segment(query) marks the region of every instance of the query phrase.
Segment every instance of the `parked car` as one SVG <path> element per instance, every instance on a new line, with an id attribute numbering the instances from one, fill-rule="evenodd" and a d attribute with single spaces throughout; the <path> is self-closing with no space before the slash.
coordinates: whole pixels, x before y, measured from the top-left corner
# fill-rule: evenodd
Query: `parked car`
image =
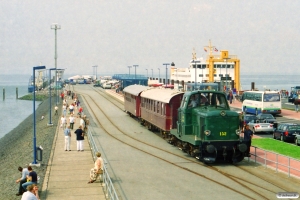
<path id="1" fill-rule="evenodd" d="M 296 134 L 300 134 L 300 125 L 291 123 L 281 123 L 283 124 L 279 124 L 277 129 L 273 132 L 273 138 L 276 139 L 280 139 L 282 141 L 290 141 L 294 142 L 295 140 L 295 136 Z"/>
<path id="2" fill-rule="evenodd" d="M 254 115 L 249 114 L 245 114 L 244 117 L 244 125 L 248 124 L 249 122 L 253 120 L 256 121 L 256 116 Z"/>
<path id="3" fill-rule="evenodd" d="M 112 88 L 112 84 L 110 83 L 104 83 L 103 86 L 104 89 L 111 89 Z"/>
<path id="4" fill-rule="evenodd" d="M 97 83 L 92 86 L 94 87 L 101 87 L 103 86 L 99 83 Z"/>
<path id="5" fill-rule="evenodd" d="M 254 134 L 260 132 L 266 132 L 272 134 L 274 130 L 273 124 L 266 122 L 260 122 L 252 120 L 248 123 L 250 130 L 252 130 Z"/>
<path id="6" fill-rule="evenodd" d="M 300 134 L 295 134 L 295 138 L 294 141 L 296 146 L 299 146 L 300 144 Z"/>
<path id="7" fill-rule="evenodd" d="M 257 115 L 256 116 L 256 120 L 258 120 L 260 122 L 268 122 L 274 124 L 276 122 L 276 118 L 271 114 L 267 114 L 261 113 Z"/>

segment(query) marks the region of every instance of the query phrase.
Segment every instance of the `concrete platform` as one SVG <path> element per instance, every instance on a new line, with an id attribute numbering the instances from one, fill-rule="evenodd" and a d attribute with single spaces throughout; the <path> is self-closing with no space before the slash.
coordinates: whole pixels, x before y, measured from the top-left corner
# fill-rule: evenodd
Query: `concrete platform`
<path id="1" fill-rule="evenodd" d="M 56 199 L 73 200 L 89 200 L 98 199 L 96 200 L 106 199 L 105 196 L 102 185 L 101 186 L 99 178 L 92 184 L 88 184 L 89 178 L 89 174 L 90 170 L 94 165 L 94 163 L 89 144 L 87 139 L 85 136 L 84 145 L 84 152 L 78 152 L 76 149 L 76 136 L 74 132 L 79 125 L 79 121 L 78 118 L 72 131 L 71 129 L 71 146 L 70 144 L 71 151 L 64 151 L 64 138 L 63 129 L 59 127 L 57 129 L 56 134 L 53 145 L 50 159 L 48 165 L 44 183 L 42 189 L 41 196 L 40 194 L 41 199 L 58 200 Z M 69 116 L 67 114 L 67 119 Z"/>

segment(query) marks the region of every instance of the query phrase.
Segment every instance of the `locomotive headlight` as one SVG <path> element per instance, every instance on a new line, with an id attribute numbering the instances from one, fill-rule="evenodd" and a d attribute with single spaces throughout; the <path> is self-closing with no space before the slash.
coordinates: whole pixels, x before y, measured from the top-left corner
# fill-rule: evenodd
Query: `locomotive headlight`
<path id="1" fill-rule="evenodd" d="M 239 135 L 240 135 L 240 129 L 236 129 L 236 134 Z"/>
<path id="2" fill-rule="evenodd" d="M 211 133 L 211 131 L 209 130 L 205 130 L 204 132 L 206 136 L 209 136 Z"/>

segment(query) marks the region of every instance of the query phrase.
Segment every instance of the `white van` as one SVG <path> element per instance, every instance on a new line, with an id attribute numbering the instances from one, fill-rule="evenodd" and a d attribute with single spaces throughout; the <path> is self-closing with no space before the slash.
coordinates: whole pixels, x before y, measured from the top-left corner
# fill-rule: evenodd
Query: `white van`
<path id="1" fill-rule="evenodd" d="M 103 86 L 104 89 L 111 89 L 112 88 L 112 84 L 110 83 L 104 83 Z"/>

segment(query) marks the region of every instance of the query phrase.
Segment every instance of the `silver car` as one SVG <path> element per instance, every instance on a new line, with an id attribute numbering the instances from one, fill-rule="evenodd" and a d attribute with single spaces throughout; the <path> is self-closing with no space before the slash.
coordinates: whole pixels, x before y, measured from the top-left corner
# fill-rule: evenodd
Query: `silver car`
<path id="1" fill-rule="evenodd" d="M 254 133 L 263 132 L 267 132 L 273 134 L 274 129 L 273 124 L 270 123 L 256 122 L 253 120 L 248 123 L 250 130 L 254 131 L 252 132 Z"/>

